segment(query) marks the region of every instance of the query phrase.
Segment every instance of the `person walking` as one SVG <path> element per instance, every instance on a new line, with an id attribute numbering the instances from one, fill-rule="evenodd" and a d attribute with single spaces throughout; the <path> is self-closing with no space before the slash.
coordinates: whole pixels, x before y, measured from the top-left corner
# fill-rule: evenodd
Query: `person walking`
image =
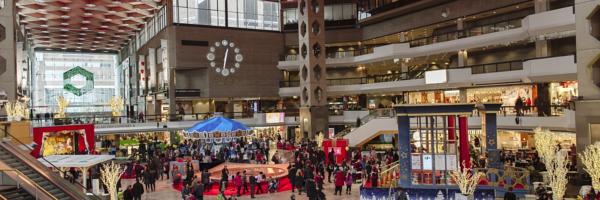
<path id="1" fill-rule="evenodd" d="M 196 200 L 203 200 L 203 190 L 204 192 L 203 184 L 200 183 L 200 181 L 197 181 L 197 184 L 193 187 L 192 191 L 193 191 L 192 193 L 195 199 Z"/>
<path id="2" fill-rule="evenodd" d="M 246 170 L 244 170 L 242 174 L 242 183 L 243 189 L 242 194 L 244 194 L 248 192 L 249 191 L 248 188 L 248 183 Z"/>
<path id="3" fill-rule="evenodd" d="M 133 199 L 136 200 L 141 200 L 141 197 L 144 192 L 144 187 L 139 181 L 139 179 L 136 179 L 136 183 L 134 183 L 132 190 L 133 195 Z"/>
<path id="4" fill-rule="evenodd" d="M 202 183 L 204 186 L 204 191 L 210 191 L 210 175 L 207 170 L 206 168 L 202 173 L 201 176 Z"/>
<path id="5" fill-rule="evenodd" d="M 337 195 L 339 193 L 340 196 L 342 192 L 342 186 L 343 188 L 345 178 L 344 173 L 340 170 L 338 169 L 335 175 L 334 180 L 335 189 L 334 191 L 334 195 Z"/>
<path id="6" fill-rule="evenodd" d="M 226 165 L 225 165 L 221 172 L 222 172 L 221 175 L 222 175 L 221 178 L 220 186 L 220 191 L 224 191 L 226 188 L 228 183 L 229 175 L 229 170 L 228 170 Z"/>
<path id="7" fill-rule="evenodd" d="M 265 193 L 262 188 L 262 184 L 260 184 L 266 180 L 262 177 L 262 172 L 257 175 L 257 185 L 256 183 L 257 187 L 256 194 Z"/>
<path id="8" fill-rule="evenodd" d="M 298 195 L 301 195 L 303 189 L 304 183 L 304 181 L 303 170 L 299 168 L 296 170 L 295 181 L 295 186 L 297 187 L 298 191 Z"/>
<path id="9" fill-rule="evenodd" d="M 352 175 L 349 171 L 346 175 L 345 180 L 346 190 L 346 194 L 349 195 L 351 194 L 351 189 L 353 181 Z"/>
<path id="10" fill-rule="evenodd" d="M 294 189 L 296 188 L 295 176 L 296 178 L 296 169 L 295 165 L 291 165 L 289 169 L 288 170 L 288 180 L 290 181 L 291 185 L 292 193 L 294 193 Z"/>
<path id="11" fill-rule="evenodd" d="M 233 180 L 237 188 L 237 195 L 238 197 L 241 196 L 242 184 L 242 178 L 240 174 L 240 172 L 237 172 L 234 178 L 234 180 Z"/>
<path id="12" fill-rule="evenodd" d="M 517 200 L 517 198 L 515 194 L 513 192 L 513 187 L 509 187 L 507 192 L 505 194 L 503 199 L 506 200 Z"/>
<path id="13" fill-rule="evenodd" d="M 133 200 L 134 198 L 131 185 L 129 185 L 123 193 L 123 199 L 126 200 Z"/>
<path id="14" fill-rule="evenodd" d="M 396 200 L 409 200 L 408 195 L 404 189 L 400 187 L 398 187 L 397 190 L 395 197 Z"/>
<path id="15" fill-rule="evenodd" d="M 255 176 L 250 176 L 249 178 L 250 186 L 250 190 L 251 198 L 256 198 L 254 197 L 255 191 L 256 180 Z"/>

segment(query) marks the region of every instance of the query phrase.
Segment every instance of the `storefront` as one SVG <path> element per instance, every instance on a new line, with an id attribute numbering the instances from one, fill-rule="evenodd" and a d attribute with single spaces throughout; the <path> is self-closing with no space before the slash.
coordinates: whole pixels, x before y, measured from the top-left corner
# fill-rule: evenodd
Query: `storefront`
<path id="1" fill-rule="evenodd" d="M 37 157 L 41 157 L 55 155 L 65 155 L 88 154 L 94 154 L 94 126 L 91 124 L 86 124 L 84 125 L 52 126 L 53 127 L 41 127 L 33 128 L 33 141 L 36 145 L 31 153 L 32 156 Z"/>
<path id="2" fill-rule="evenodd" d="M 408 104 L 422 104 L 445 103 L 460 103 L 460 94 L 459 90 L 434 90 L 432 91 L 424 91 L 412 92 L 408 92 Z"/>
<path id="3" fill-rule="evenodd" d="M 378 95 L 374 95 L 372 96 L 368 96 L 368 98 L 367 105 L 368 109 L 389 108 L 393 108 L 394 104 L 398 104 L 403 102 L 403 95 L 384 95 L 376 96 Z"/>
<path id="4" fill-rule="evenodd" d="M 498 149 L 509 150 L 513 151 L 524 150 L 529 150 L 533 149 L 535 144 L 535 139 L 533 131 L 524 131 L 502 130 L 498 130 L 498 136 L 497 134 L 498 144 Z M 558 141 L 561 147 L 562 148 L 567 149 L 571 147 L 576 141 L 575 133 L 569 132 L 556 132 L 558 137 Z"/>
<path id="5" fill-rule="evenodd" d="M 519 97 L 524 99 L 524 102 L 533 102 L 536 97 L 535 86 L 531 85 L 515 85 L 511 86 L 490 87 L 474 88 L 470 88 L 466 89 L 467 101 L 471 103 L 501 103 L 505 106 L 514 106 L 516 101 Z"/>
<path id="6" fill-rule="evenodd" d="M 359 97 L 357 96 L 344 96 L 340 97 L 333 97 L 328 99 L 328 101 L 329 111 L 330 115 L 343 115 L 343 111 L 348 110 L 360 110 L 361 108 L 359 105 Z"/>
<path id="7" fill-rule="evenodd" d="M 103 152 L 116 153 L 118 158 L 127 155 L 131 155 L 134 149 L 138 149 L 141 143 L 143 142 L 147 144 L 151 142 L 155 142 L 158 144 L 158 148 L 163 149 L 167 146 L 171 144 L 171 136 L 170 132 L 166 131 L 159 131 L 155 132 L 138 132 L 134 133 L 112 134 L 104 134 L 96 136 L 96 151 Z M 114 152 L 119 148 L 120 152 Z"/>
<path id="8" fill-rule="evenodd" d="M 550 91 L 551 103 L 553 106 L 566 105 L 569 103 L 567 102 L 574 100 L 578 94 L 577 85 L 578 87 L 577 81 L 567 81 L 563 82 L 558 82 L 550 83 Z"/>

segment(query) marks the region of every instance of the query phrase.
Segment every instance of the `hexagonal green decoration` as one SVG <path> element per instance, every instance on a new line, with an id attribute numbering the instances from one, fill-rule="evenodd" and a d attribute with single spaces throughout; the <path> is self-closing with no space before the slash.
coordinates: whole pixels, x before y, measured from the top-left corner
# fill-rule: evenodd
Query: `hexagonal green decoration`
<path id="1" fill-rule="evenodd" d="M 94 77 L 93 73 L 81 67 L 77 66 L 77 67 L 71 69 L 63 73 L 63 89 L 67 91 L 72 93 L 77 96 L 80 96 L 90 91 L 94 88 Z M 80 75 L 84 77 L 86 79 L 86 83 L 83 87 L 79 88 L 73 85 L 71 80 L 75 75 Z"/>

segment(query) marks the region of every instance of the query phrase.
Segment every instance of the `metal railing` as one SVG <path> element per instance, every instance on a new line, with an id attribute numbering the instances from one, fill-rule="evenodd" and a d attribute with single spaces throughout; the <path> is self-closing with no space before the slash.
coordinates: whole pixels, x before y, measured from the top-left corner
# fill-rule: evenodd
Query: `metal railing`
<path id="1" fill-rule="evenodd" d="M 17 186 L 17 188 L 21 188 L 22 183 L 25 183 L 34 187 L 34 194 L 29 193 L 36 198 L 34 199 L 46 199 L 44 198 L 40 198 L 39 194 L 42 193 L 55 200 L 59 200 L 57 198 L 35 182 L 28 178 L 26 175 L 19 171 L 14 169 L 0 169 L 0 174 L 3 178 L 5 174 L 11 173 L 15 173 L 14 177 L 17 177 L 16 180 L 14 178 L 10 178 L 10 174 L 9 177 L 11 180 L 16 182 Z M 6 185 L 6 184 L 2 182 L 1 185 Z M 4 198 L 1 195 L 0 196 L 0 197 Z M 27 191 L 30 192 L 32 191 Z"/>
<path id="2" fill-rule="evenodd" d="M 471 73 L 474 74 L 492 73 L 497 72 L 499 72 L 521 70 L 523 69 L 523 63 L 528 60 L 524 59 L 520 60 L 516 60 L 499 62 L 482 64 L 472 65 L 461 67 L 458 68 L 471 68 Z"/>
<path id="3" fill-rule="evenodd" d="M 429 36 L 413 39 L 406 42 L 412 47 L 422 46 L 436 43 L 449 41 L 463 38 L 476 36 L 517 28 L 522 26 L 521 22 L 523 18 L 519 17 L 498 22 L 471 27 L 464 30 L 460 30 L 444 33 L 436 34 Z"/>

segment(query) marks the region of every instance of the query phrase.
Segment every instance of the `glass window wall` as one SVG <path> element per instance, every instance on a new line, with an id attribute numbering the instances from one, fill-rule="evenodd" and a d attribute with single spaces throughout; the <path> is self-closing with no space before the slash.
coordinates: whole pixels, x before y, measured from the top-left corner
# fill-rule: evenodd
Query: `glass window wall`
<path id="1" fill-rule="evenodd" d="M 349 20 L 356 19 L 356 4 L 352 4 L 348 3 L 349 4 L 340 4 L 326 5 L 324 8 L 324 15 L 325 21 L 334 21 Z M 297 12 L 297 8 L 288 8 L 284 10 L 284 24 L 292 24 L 297 23 L 298 19 Z"/>
<path id="2" fill-rule="evenodd" d="M 267 30 L 279 30 L 279 3 L 275 2 L 259 0 L 179 0 L 174 3 L 174 23 L 191 24 L 228 27 Z"/>

